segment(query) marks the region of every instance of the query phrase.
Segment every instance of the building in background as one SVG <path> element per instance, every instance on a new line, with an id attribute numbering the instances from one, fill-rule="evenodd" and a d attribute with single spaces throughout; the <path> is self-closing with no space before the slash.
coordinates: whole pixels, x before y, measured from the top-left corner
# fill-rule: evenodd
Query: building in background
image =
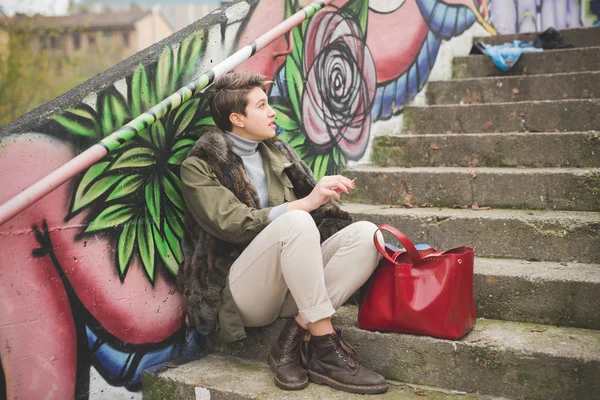
<path id="1" fill-rule="evenodd" d="M 173 28 L 160 12 L 147 10 L 137 10 L 132 11 L 96 14 L 77 14 L 50 17 L 38 15 L 31 17 L 24 16 L 19 14 L 11 18 L 5 17 L 0 17 L 0 29 L 11 21 L 16 29 L 29 30 L 38 43 L 31 43 L 29 49 L 49 50 L 70 57 L 83 54 L 89 51 L 96 52 L 100 49 L 111 49 L 121 53 L 119 60 L 114 60 L 115 63 L 163 39 L 173 33 Z"/>
<path id="2" fill-rule="evenodd" d="M 232 1 L 216 0 L 133 0 L 129 1 L 109 0 L 82 0 L 74 4 L 75 11 L 82 11 L 92 13 L 117 12 L 122 12 L 134 10 L 144 10 L 157 9 L 169 22 L 175 31 L 179 30 L 205 16 L 220 6 L 232 3 Z"/>
<path id="3" fill-rule="evenodd" d="M 0 125 L 8 122 L 63 93 L 90 78 L 173 33 L 173 28 L 157 9 L 95 14 L 75 14 L 63 16 L 44 16 L 40 15 L 28 16 L 20 14 L 10 17 L 0 14 Z"/>

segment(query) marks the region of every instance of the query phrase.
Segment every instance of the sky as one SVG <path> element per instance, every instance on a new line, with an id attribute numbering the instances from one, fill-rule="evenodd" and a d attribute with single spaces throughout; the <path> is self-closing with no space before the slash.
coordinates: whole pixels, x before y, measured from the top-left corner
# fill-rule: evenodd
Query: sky
<path id="1" fill-rule="evenodd" d="M 18 12 L 28 14 L 40 13 L 46 15 L 62 15 L 66 14 L 68 10 L 69 0 L 0 0 L 0 6 L 5 14 L 11 16 Z M 162 4 L 171 2 L 176 3 L 218 3 L 219 0 L 74 0 L 74 3 L 105 2 L 115 2 L 130 3 L 134 2 L 147 4 L 158 3 Z"/>
<path id="2" fill-rule="evenodd" d="M 66 14 L 68 10 L 69 0 L 0 0 L 0 5 L 4 13 L 10 16 L 17 12 L 28 14 L 32 14 L 39 13 L 47 15 L 62 15 Z"/>
<path id="3" fill-rule="evenodd" d="M 75 2 L 84 3 L 92 3 L 96 2 L 103 3 L 130 3 L 151 4 L 155 3 L 162 4 L 172 3 L 174 4 L 179 3 L 179 4 L 183 3 L 210 4 L 214 4 L 219 2 L 219 0 L 78 0 Z"/>

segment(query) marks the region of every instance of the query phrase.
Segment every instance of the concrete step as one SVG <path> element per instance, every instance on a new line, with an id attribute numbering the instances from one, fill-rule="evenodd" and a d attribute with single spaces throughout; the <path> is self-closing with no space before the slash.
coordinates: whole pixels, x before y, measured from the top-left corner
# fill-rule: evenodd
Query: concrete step
<path id="1" fill-rule="evenodd" d="M 560 30 L 564 37 L 561 43 L 575 45 L 577 48 L 584 47 L 600 46 L 600 27 L 590 27 L 586 28 L 576 28 Z M 540 32 L 532 32 L 528 33 L 524 33 L 503 35 L 479 37 L 474 37 L 473 42 L 477 42 L 479 41 L 488 44 L 495 45 L 502 44 L 516 40 L 520 40 L 524 42 L 534 42 Z M 545 50 L 548 51 L 555 51 L 553 50 Z"/>
<path id="2" fill-rule="evenodd" d="M 600 70 L 591 72 L 581 72 L 524 76 L 490 77 L 431 82 L 427 86 L 426 95 L 429 105 L 498 103 L 520 101 L 529 101 L 600 98 Z"/>
<path id="3" fill-rule="evenodd" d="M 217 399 L 221 400 L 296 399 L 301 400 L 324 399 L 364 399 L 365 395 L 350 394 L 317 384 L 310 384 L 306 389 L 298 391 L 282 391 L 273 384 L 273 376 L 267 364 L 258 361 L 214 354 L 210 354 L 201 359 L 178 365 L 172 363 L 144 372 L 142 379 L 143 383 L 143 399 L 148 400 L 200 400 Z M 390 400 L 420 400 L 424 398 L 447 400 L 476 400 L 493 399 L 493 397 L 447 390 L 443 391 L 415 385 L 410 385 L 390 380 L 389 392 L 376 396 L 377 399 Z"/>
<path id="4" fill-rule="evenodd" d="M 417 167 L 435 166 L 488 167 L 600 167 L 600 132 L 592 132 L 526 133 L 443 134 L 384 136 L 375 137 L 372 149 L 371 159 L 374 164 L 382 166 Z"/>
<path id="5" fill-rule="evenodd" d="M 349 195 L 343 196 L 347 201 L 360 203 L 416 206 L 428 204 L 433 207 L 452 207 L 456 206 L 469 207 L 476 202 L 480 206 L 489 206 L 494 208 L 543 209 L 578 211 L 600 211 L 600 169 L 582 169 L 548 168 L 540 169 L 432 167 L 401 168 L 397 167 L 360 167 L 344 171 L 344 175 L 350 178 L 356 178 L 357 188 Z"/>
<path id="6" fill-rule="evenodd" d="M 504 72 L 497 68 L 493 63 L 490 58 L 484 55 L 478 55 L 458 57 L 453 58 L 452 65 L 453 77 L 457 79 L 496 76 L 519 75 L 530 75 L 573 72 L 594 71 L 600 70 L 600 47 L 591 47 L 587 48 L 581 48 L 539 52 L 537 53 L 524 53 L 510 71 Z"/>
<path id="7" fill-rule="evenodd" d="M 475 328 L 460 341 L 451 341 L 422 336 L 388 333 L 371 332 L 357 329 L 357 307 L 343 306 L 334 317 L 334 326 L 341 328 L 344 336 L 355 347 L 363 364 L 383 374 L 386 378 L 411 383 L 429 385 L 470 392 L 477 392 L 511 398 L 577 400 L 595 399 L 600 389 L 600 331 L 502 321 L 479 319 Z M 268 328 L 249 329 L 249 337 L 242 342 L 231 345 L 222 345 L 212 342 L 212 348 L 226 354 L 257 360 L 266 360 L 270 347 L 285 322 L 278 320 Z"/>
<path id="8" fill-rule="evenodd" d="M 498 132 L 558 132 L 589 131 L 598 129 L 600 125 L 600 99 L 540 101 L 485 104 L 455 105 L 447 105 L 404 108 L 404 131 L 408 133 L 424 134 L 431 133 L 475 133 Z"/>
<path id="9" fill-rule="evenodd" d="M 440 250 L 466 245 L 476 248 L 476 256 L 483 257 L 546 261 L 575 261 L 596 264 L 600 264 L 600 213 L 585 212 L 503 210 L 488 210 L 415 208 L 409 209 L 378 205 L 343 203 L 343 209 L 349 212 L 358 220 L 368 220 L 377 224 L 388 223 L 398 228 L 416 243 L 426 243 Z"/>
<path id="10" fill-rule="evenodd" d="M 478 258 L 475 263 L 474 289 L 478 316 L 493 319 L 592 329 L 600 330 L 600 295 L 600 264 L 563 263 L 551 262 L 531 262 L 520 260 Z"/>

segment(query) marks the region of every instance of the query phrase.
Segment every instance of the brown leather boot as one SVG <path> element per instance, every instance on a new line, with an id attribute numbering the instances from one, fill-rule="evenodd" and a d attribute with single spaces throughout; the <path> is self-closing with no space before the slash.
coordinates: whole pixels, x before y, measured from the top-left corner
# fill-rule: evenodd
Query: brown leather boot
<path id="1" fill-rule="evenodd" d="M 342 339 L 341 331 L 336 330 L 336 334 L 331 334 L 323 336 L 312 336 L 310 340 L 311 356 L 308 366 L 308 373 L 311 381 L 318 384 L 324 384 L 346 392 L 362 394 L 372 394 L 383 393 L 388 390 L 388 385 L 383 376 L 376 373 L 359 364 L 355 349 Z"/>
<path id="2" fill-rule="evenodd" d="M 274 379 L 275 383 L 279 388 L 287 390 L 298 390 L 306 388 L 309 382 L 307 372 L 303 365 L 300 352 L 303 338 L 306 332 L 293 318 L 286 322 L 277 340 L 273 343 L 269 357 L 268 362 L 274 374 Z"/>

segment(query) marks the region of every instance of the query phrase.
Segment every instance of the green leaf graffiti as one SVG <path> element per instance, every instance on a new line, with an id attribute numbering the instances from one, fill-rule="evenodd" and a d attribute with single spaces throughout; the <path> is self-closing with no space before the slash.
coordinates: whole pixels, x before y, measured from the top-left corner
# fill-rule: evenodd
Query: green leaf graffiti
<path id="1" fill-rule="evenodd" d="M 145 221 L 137 224 L 137 233 L 136 231 L 138 248 L 143 265 L 147 275 L 151 282 L 154 282 L 155 276 L 155 264 L 154 260 L 155 252 L 155 248 L 152 224 Z"/>
<path id="2" fill-rule="evenodd" d="M 175 115 L 175 127 L 176 125 L 175 137 L 178 137 L 188 127 L 190 123 L 193 119 L 202 99 L 198 97 L 191 99 L 187 102 L 180 106 Z"/>
<path id="3" fill-rule="evenodd" d="M 152 99 L 151 88 L 146 70 L 142 65 L 137 67 L 132 76 L 130 85 L 131 91 L 131 107 L 132 115 L 137 116 L 151 108 L 153 104 Z"/>
<path id="4" fill-rule="evenodd" d="M 168 160 L 168 163 L 174 165 L 180 165 L 183 161 L 188 153 L 191 149 L 195 142 L 193 139 L 181 139 L 175 143 L 171 150 L 171 154 L 172 154 Z"/>
<path id="5" fill-rule="evenodd" d="M 176 67 L 178 69 L 176 73 L 179 79 L 178 86 L 183 86 L 196 77 L 193 75 L 197 73 L 198 64 L 204 57 L 207 42 L 204 38 L 205 32 L 195 32 L 186 38 L 182 43 L 179 49 L 177 58 Z"/>
<path id="6" fill-rule="evenodd" d="M 183 261 L 183 253 L 178 236 L 175 233 L 169 224 L 168 220 L 163 221 L 163 229 L 165 233 L 164 237 L 167 239 L 167 242 L 177 261 L 178 265 Z"/>
<path id="7" fill-rule="evenodd" d="M 171 227 L 172 231 L 180 241 L 183 237 L 183 231 L 184 233 L 182 218 L 183 217 L 182 213 L 178 213 L 168 207 L 166 210 L 166 219 Z"/>
<path id="8" fill-rule="evenodd" d="M 160 223 L 161 211 L 161 200 L 160 185 L 154 177 L 150 181 L 150 183 L 145 186 L 145 193 L 146 203 L 147 209 L 154 222 L 154 224 L 159 225 Z"/>
<path id="9" fill-rule="evenodd" d="M 180 180 L 172 171 L 168 171 L 166 175 L 162 177 L 162 181 L 161 182 L 163 190 L 167 197 L 176 208 L 182 211 L 184 210 L 184 202 L 181 193 L 182 189 Z"/>
<path id="10" fill-rule="evenodd" d="M 156 67 L 154 87 L 154 104 L 158 103 L 170 95 L 174 91 L 176 83 L 174 77 L 175 69 L 173 63 L 173 53 L 169 47 L 165 47 L 159 59 Z"/>
<path id="11" fill-rule="evenodd" d="M 304 87 L 304 55 L 303 48 L 305 25 L 308 22 L 306 21 L 299 27 L 293 28 L 291 32 L 293 36 L 294 46 L 292 53 L 286 57 L 285 64 L 285 77 L 288 89 L 288 94 L 290 103 L 295 114 L 295 118 L 298 122 L 302 120 L 301 109 L 302 99 Z M 295 13 L 298 7 L 297 1 L 291 0 L 286 0 L 285 7 L 285 14 L 286 18 Z"/>
<path id="12" fill-rule="evenodd" d="M 338 166 L 346 165 L 347 161 L 346 157 L 342 151 L 337 147 L 334 147 L 332 151 L 332 155 L 334 162 L 335 165 Z"/>
<path id="13" fill-rule="evenodd" d="M 56 117 L 55 121 L 61 125 L 67 132 L 76 137 L 79 136 L 97 140 L 101 139 L 98 135 L 99 129 L 97 125 L 97 121 L 98 117 L 95 111 L 87 105 L 83 104 L 78 108 L 70 109 L 62 115 Z"/>
<path id="14" fill-rule="evenodd" d="M 302 118 L 302 112 L 301 107 L 304 87 L 303 76 L 300 71 L 300 69 L 294 60 L 288 56 L 285 63 L 286 73 L 286 79 L 288 86 L 289 100 L 292 106 L 296 119 L 300 121 Z"/>
<path id="15" fill-rule="evenodd" d="M 99 162 L 88 169 L 81 180 L 76 190 L 71 211 L 72 213 L 76 213 L 97 199 L 114 186 L 123 177 L 118 175 L 102 175 L 109 163 L 110 162 Z"/>
<path id="16" fill-rule="evenodd" d="M 308 22 L 304 21 L 299 28 L 297 27 L 292 30 L 292 32 L 294 43 L 294 47 L 292 52 L 291 57 L 294 61 L 300 67 L 300 71 L 303 76 L 305 72 L 303 68 L 304 50 L 304 46 L 303 42 L 304 36 L 306 30 L 306 26 L 308 26 Z"/>
<path id="17" fill-rule="evenodd" d="M 129 107 L 122 95 L 115 90 L 107 90 L 100 95 L 98 101 L 100 109 L 102 131 L 105 137 L 106 136 L 118 129 L 131 119 Z"/>
<path id="18" fill-rule="evenodd" d="M 124 278 L 131 259 L 133 255 L 133 252 L 136 240 L 136 224 L 132 223 L 128 223 L 123 225 L 123 230 L 122 230 L 117 243 L 117 254 L 119 271 L 119 275 L 122 279 Z"/>
<path id="19" fill-rule="evenodd" d="M 161 233 L 156 226 L 153 226 L 153 235 L 156 241 L 156 248 L 160 257 L 164 264 L 170 272 L 174 275 L 176 275 L 179 269 L 179 263 L 181 262 L 175 254 L 166 236 L 174 237 L 171 231 L 167 232 L 168 226 L 165 220 L 163 231 L 164 234 Z M 176 241 L 177 249 L 179 249 L 179 243 Z"/>
<path id="20" fill-rule="evenodd" d="M 87 209 L 89 225 L 83 229 L 83 233 L 108 232 L 116 243 L 115 266 L 121 279 L 125 279 L 129 267 L 135 258 L 139 259 L 149 280 L 154 283 L 158 267 L 162 266 L 170 275 L 176 275 L 183 258 L 180 241 L 183 237 L 183 200 L 179 166 L 198 139 L 202 126 L 214 125 L 206 96 L 200 94 L 168 113 L 138 135 L 86 170 L 80 178 L 73 194 L 69 217 Z M 107 136 L 173 93 L 193 79 L 206 48 L 205 32 L 191 34 L 178 48 L 165 47 L 156 63 L 148 66 L 139 65 L 127 80 L 126 97 L 113 86 L 98 94 L 94 107 L 83 103 L 54 118 L 54 122 L 68 138 L 82 146 L 81 150 Z"/>
<path id="21" fill-rule="evenodd" d="M 354 0 L 347 3 L 342 9 L 343 11 L 351 13 L 355 17 L 358 22 L 362 32 L 364 38 L 366 35 L 367 29 L 368 13 L 369 7 L 368 0 Z"/>
<path id="22" fill-rule="evenodd" d="M 121 198 L 131 194 L 137 191 L 141 186 L 144 182 L 144 177 L 140 174 L 134 174 L 132 175 L 128 175 L 119 182 L 107 198 L 107 201 L 109 201 Z"/>
<path id="23" fill-rule="evenodd" d="M 312 167 L 315 172 L 315 175 L 320 177 L 324 176 L 327 172 L 330 159 L 330 155 L 328 154 L 320 154 L 316 156 L 315 157 L 313 167 Z"/>
<path id="24" fill-rule="evenodd" d="M 125 204 L 114 204 L 106 208 L 94 218 L 93 222 L 91 222 L 85 232 L 93 232 L 115 227 L 124 223 L 131 219 L 135 215 L 133 207 Z"/>
<path id="25" fill-rule="evenodd" d="M 153 144 L 156 149 L 163 149 L 165 146 L 166 134 L 166 130 L 164 124 L 162 120 L 158 120 L 150 127 L 151 137 Z"/>
<path id="26" fill-rule="evenodd" d="M 118 170 L 124 168 L 139 168 L 151 166 L 157 161 L 153 150 L 145 147 L 134 147 L 117 154 L 113 163 L 109 168 L 111 170 Z"/>
<path id="27" fill-rule="evenodd" d="M 277 125 L 287 131 L 293 131 L 298 129 L 299 125 L 291 110 L 287 107 L 283 105 L 277 104 L 271 105 L 276 112 L 275 121 Z"/>

